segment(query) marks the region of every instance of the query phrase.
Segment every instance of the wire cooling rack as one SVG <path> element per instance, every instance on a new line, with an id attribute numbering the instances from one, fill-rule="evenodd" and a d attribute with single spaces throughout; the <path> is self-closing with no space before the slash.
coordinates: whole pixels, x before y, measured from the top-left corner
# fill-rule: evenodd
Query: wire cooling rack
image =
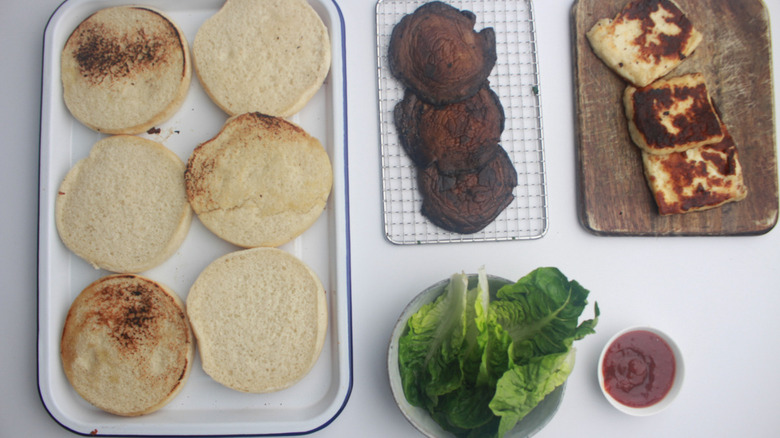
<path id="1" fill-rule="evenodd" d="M 490 85 L 502 102 L 506 118 L 500 144 L 508 153 L 518 173 L 518 184 L 514 191 L 515 199 L 494 221 L 481 231 L 471 234 L 452 233 L 434 225 L 420 213 L 422 199 L 417 187 L 417 170 L 404 151 L 399 141 L 393 119 L 393 107 L 403 98 L 404 88 L 390 73 L 387 57 L 388 45 L 393 28 L 402 18 L 426 2 L 419 0 L 379 0 L 376 7 L 377 23 L 377 52 L 380 128 L 381 136 L 384 222 L 386 237 L 391 243 L 406 244 L 522 240 L 540 238 L 547 232 L 548 216 L 539 75 L 536 46 L 536 31 L 531 0 L 466 1 L 448 0 L 448 4 L 461 10 L 471 10 L 476 16 L 475 31 L 493 26 L 496 36 L 497 62 L 489 77 Z"/>

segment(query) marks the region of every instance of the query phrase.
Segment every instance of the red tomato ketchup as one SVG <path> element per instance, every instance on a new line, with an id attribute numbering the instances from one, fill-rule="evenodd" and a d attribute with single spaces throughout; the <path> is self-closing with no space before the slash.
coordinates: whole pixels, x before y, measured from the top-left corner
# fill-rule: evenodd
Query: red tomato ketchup
<path id="1" fill-rule="evenodd" d="M 613 398 L 622 404 L 631 407 L 640 408 L 652 405 L 662 400 L 667 394 L 671 388 L 675 377 L 676 367 L 675 357 L 670 346 L 664 340 L 654 333 L 644 330 L 636 330 L 625 333 L 612 342 L 606 351 L 602 367 L 605 389 Z"/>

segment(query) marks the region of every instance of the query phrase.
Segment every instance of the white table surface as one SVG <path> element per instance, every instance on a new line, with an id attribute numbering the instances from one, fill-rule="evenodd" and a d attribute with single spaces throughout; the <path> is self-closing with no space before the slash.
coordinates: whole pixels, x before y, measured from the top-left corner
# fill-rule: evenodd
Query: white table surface
<path id="1" fill-rule="evenodd" d="M 459 270 L 474 271 L 483 263 L 491 274 L 516 279 L 538 266 L 555 266 L 591 290 L 591 301 L 598 301 L 603 313 L 596 333 L 579 342 L 577 364 L 569 380 L 564 400 L 555 418 L 537 437 L 766 437 L 780 433 L 777 395 L 780 391 L 780 292 L 780 230 L 753 237 L 630 238 L 593 236 L 580 227 L 576 213 L 574 124 L 570 22 L 571 0 L 535 1 L 543 101 L 545 142 L 548 177 L 550 226 L 547 235 L 535 241 L 415 246 L 396 246 L 385 241 L 382 225 L 379 134 L 376 115 L 375 0 L 339 0 L 346 24 L 352 256 L 352 287 L 354 382 L 351 396 L 341 415 L 315 436 L 419 436 L 395 408 L 387 381 L 385 359 L 387 339 L 398 314 L 418 290 Z M 51 419 L 38 397 L 36 374 L 36 298 L 37 180 L 42 38 L 46 22 L 61 0 L 9 1 L 0 2 L 2 111 L 0 118 L 3 156 L 0 160 L 0 204 L 2 259 L 0 266 L 0 437 L 54 437 L 70 435 Z M 684 352 L 687 373 L 683 391 L 673 405 L 661 414 L 646 418 L 628 417 L 610 406 L 599 391 L 596 378 L 596 358 L 609 337 L 623 327 L 649 324 L 672 334 Z M 780 23 L 780 0 L 765 0 L 773 24 Z M 774 32 L 773 47 L 780 47 L 780 35 Z M 780 83 L 777 66 L 773 83 Z"/>

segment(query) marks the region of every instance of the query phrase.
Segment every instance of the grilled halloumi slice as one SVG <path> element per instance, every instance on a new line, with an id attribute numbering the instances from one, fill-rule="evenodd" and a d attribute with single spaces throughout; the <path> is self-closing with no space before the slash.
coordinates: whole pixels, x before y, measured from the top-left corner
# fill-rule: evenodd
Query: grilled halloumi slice
<path id="1" fill-rule="evenodd" d="M 691 55 L 703 38 L 677 4 L 671 0 L 638 0 L 627 4 L 614 19 L 602 18 L 587 32 L 587 37 L 596 55 L 608 66 L 626 80 L 637 86 L 645 86 L 665 75 L 680 64 L 685 58 Z"/>
<path id="2" fill-rule="evenodd" d="M 725 136 L 721 142 L 666 155 L 642 153 L 645 176 L 661 215 L 684 213 L 714 208 L 729 202 L 739 201 L 747 196 L 748 190 L 744 183 L 742 168 L 739 160 L 737 148 L 726 127 L 722 126 Z"/>
<path id="3" fill-rule="evenodd" d="M 624 93 L 624 103 L 630 136 L 635 144 L 644 151 L 653 154 L 666 154 L 720 142 L 724 136 L 720 119 L 711 99 L 704 76 L 700 73 L 693 73 L 677 77 L 658 80 L 649 86 L 640 88 L 628 86 Z"/>

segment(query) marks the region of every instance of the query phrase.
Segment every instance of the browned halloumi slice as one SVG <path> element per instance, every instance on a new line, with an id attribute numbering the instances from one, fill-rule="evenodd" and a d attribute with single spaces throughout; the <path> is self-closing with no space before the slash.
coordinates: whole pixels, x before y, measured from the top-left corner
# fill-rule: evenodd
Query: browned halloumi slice
<path id="1" fill-rule="evenodd" d="M 624 93 L 624 103 L 630 136 L 636 145 L 646 152 L 653 154 L 666 154 L 720 142 L 724 136 L 721 126 L 721 122 L 710 97 L 704 76 L 700 73 L 693 73 L 677 77 L 658 80 L 649 86 L 640 88 L 628 86 Z"/>
<path id="2" fill-rule="evenodd" d="M 661 215 L 677 214 L 714 208 L 729 202 L 739 201 L 746 197 L 748 190 L 743 181 L 743 174 L 736 145 L 724 126 L 723 130 L 726 134 L 722 142 L 667 155 L 658 155 L 642 152 L 645 176 Z"/>
<path id="3" fill-rule="evenodd" d="M 671 0 L 637 0 L 627 4 L 614 19 L 602 18 L 587 32 L 587 37 L 596 55 L 608 66 L 626 80 L 637 86 L 645 86 L 665 75 L 680 64 L 685 58 L 691 55 L 702 39 L 702 35 L 694 26 L 677 4 Z"/>

